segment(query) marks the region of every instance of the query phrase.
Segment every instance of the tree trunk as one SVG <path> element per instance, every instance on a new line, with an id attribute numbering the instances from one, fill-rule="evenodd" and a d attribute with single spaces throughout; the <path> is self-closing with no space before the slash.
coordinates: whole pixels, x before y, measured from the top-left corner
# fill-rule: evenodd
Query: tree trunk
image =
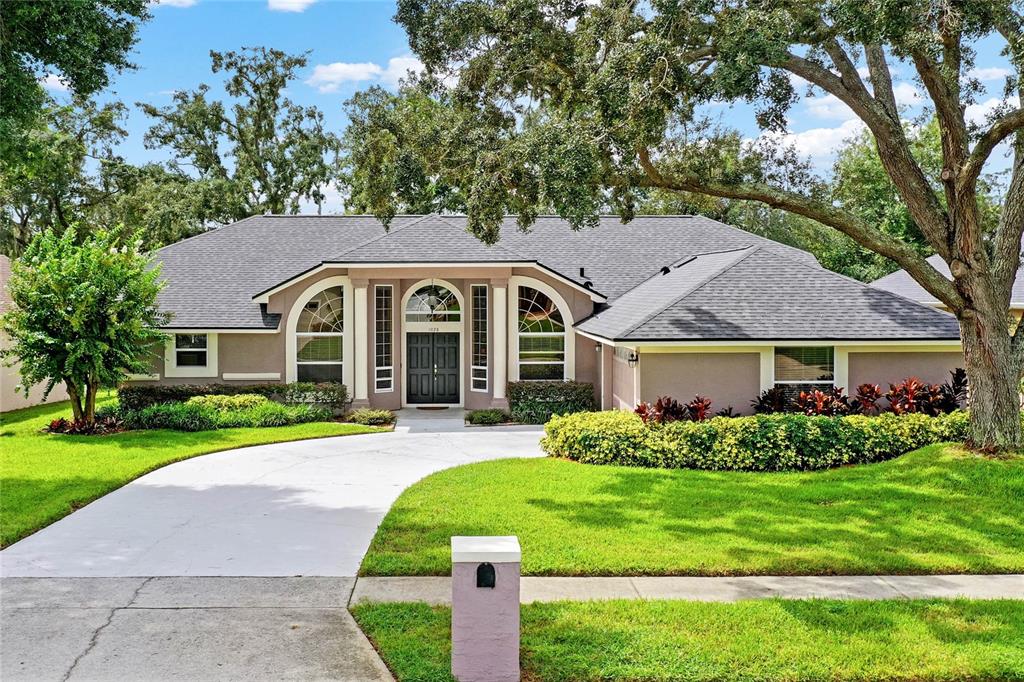
<path id="1" fill-rule="evenodd" d="M 82 420 L 84 416 L 84 412 L 81 395 L 77 385 L 73 380 L 66 378 L 64 381 L 66 386 L 73 413 L 73 420 L 77 422 Z"/>
<path id="2" fill-rule="evenodd" d="M 87 386 L 84 410 L 84 418 L 86 423 L 90 425 L 95 422 L 96 401 L 98 390 L 98 384 L 95 380 L 90 380 Z"/>
<path id="3" fill-rule="evenodd" d="M 1024 437 L 1022 433 L 1019 389 L 1020 367 L 1012 351 L 1006 311 L 997 310 L 986 314 L 981 310 L 967 309 L 960 316 L 961 335 L 969 384 L 969 396 L 968 403 L 971 414 L 970 446 L 992 452 L 1024 449 Z"/>

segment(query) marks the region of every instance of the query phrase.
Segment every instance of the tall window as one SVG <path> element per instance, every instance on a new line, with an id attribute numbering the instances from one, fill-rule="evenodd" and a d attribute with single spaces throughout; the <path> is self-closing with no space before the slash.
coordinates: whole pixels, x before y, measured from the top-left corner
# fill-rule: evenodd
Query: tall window
<path id="1" fill-rule="evenodd" d="M 471 390 L 487 392 L 488 388 L 488 308 L 487 285 L 471 285 L 472 336 Z"/>
<path id="2" fill-rule="evenodd" d="M 518 344 L 519 376 L 520 380 L 562 380 L 565 376 L 565 326 L 562 315 L 555 304 L 547 295 L 530 287 L 518 286 Z"/>
<path id="3" fill-rule="evenodd" d="M 208 363 L 207 334 L 175 334 L 175 362 L 177 367 L 206 367 Z"/>
<path id="4" fill-rule="evenodd" d="M 296 344 L 297 378 L 301 381 L 334 381 L 341 382 L 343 378 L 344 295 L 342 286 L 335 286 L 323 290 L 307 302 L 299 316 L 296 328 Z"/>
<path id="5" fill-rule="evenodd" d="M 391 285 L 376 285 L 375 290 L 375 392 L 388 392 L 393 391 L 394 385 L 393 353 L 392 343 L 393 339 L 393 289 Z"/>
<path id="6" fill-rule="evenodd" d="M 461 309 L 459 301 L 455 294 L 442 285 L 428 285 L 422 287 L 411 296 L 406 305 L 406 322 L 461 322 Z"/>
<path id="7" fill-rule="evenodd" d="M 801 391 L 807 391 L 816 389 L 823 390 L 834 386 L 834 347 L 776 347 L 774 358 L 774 381 L 776 386 L 783 389 L 787 396 L 795 399 Z"/>

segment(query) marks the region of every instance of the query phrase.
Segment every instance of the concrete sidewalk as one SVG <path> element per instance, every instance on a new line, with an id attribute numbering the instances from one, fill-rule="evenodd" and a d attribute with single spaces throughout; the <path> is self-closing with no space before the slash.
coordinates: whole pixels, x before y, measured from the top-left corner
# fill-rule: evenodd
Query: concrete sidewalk
<path id="1" fill-rule="evenodd" d="M 166 578 L 5 578 L 2 582 L 2 637 L 0 641 L 0 678 L 5 681 L 118 681 L 329 680 L 352 682 L 385 682 L 393 679 L 346 609 L 354 578 L 216 578 L 170 577 Z"/>
<path id="2" fill-rule="evenodd" d="M 873 600 L 908 598 L 927 598 L 1024 599 L 1024 575 L 930 575 L 926 576 L 762 576 L 740 577 L 525 577 L 521 579 L 521 603 L 569 600 L 577 601 L 617 599 L 668 599 L 725 602 L 774 597 L 791 599 L 823 598 Z M 400 602 L 419 601 L 437 605 L 448 605 L 451 600 L 450 577 L 367 577 L 358 578 L 352 596 L 352 602 Z"/>

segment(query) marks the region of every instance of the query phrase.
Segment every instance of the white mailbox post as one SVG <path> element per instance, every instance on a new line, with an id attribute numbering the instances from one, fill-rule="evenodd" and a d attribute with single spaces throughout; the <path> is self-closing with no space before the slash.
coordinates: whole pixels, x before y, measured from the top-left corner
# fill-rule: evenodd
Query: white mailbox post
<path id="1" fill-rule="evenodd" d="M 521 552 L 518 538 L 514 536 L 471 537 L 454 535 L 451 539 L 452 562 L 452 673 L 459 682 L 516 682 L 520 679 L 519 656 L 520 632 L 520 572 Z"/>

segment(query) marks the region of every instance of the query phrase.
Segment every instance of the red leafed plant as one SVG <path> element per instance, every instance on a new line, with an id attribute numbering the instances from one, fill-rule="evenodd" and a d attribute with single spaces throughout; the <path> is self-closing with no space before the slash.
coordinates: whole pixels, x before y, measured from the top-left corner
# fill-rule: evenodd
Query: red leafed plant
<path id="1" fill-rule="evenodd" d="M 799 411 L 807 415 L 816 415 L 833 416 L 847 414 L 852 410 L 848 399 L 843 393 L 843 389 L 837 387 L 826 391 L 817 390 L 809 391 L 801 391 L 797 397 L 796 404 Z"/>
<path id="2" fill-rule="evenodd" d="M 660 396 L 654 403 L 642 402 L 638 404 L 634 411 L 641 417 L 645 424 L 662 424 L 685 419 L 689 416 L 688 408 L 669 396 Z"/>
<path id="3" fill-rule="evenodd" d="M 71 435 L 99 435 L 118 432 L 124 429 L 123 424 L 113 416 L 101 416 L 96 418 L 94 422 L 90 423 L 83 419 L 75 421 L 62 417 L 51 421 L 47 428 L 47 432 Z"/>
<path id="4" fill-rule="evenodd" d="M 712 402 L 709 398 L 698 395 L 686 405 L 686 409 L 690 418 L 694 421 L 702 421 L 708 418 L 712 406 Z"/>
<path id="5" fill-rule="evenodd" d="M 884 396 L 880 388 L 877 384 L 864 383 L 858 386 L 857 392 L 852 401 L 852 411 L 858 414 L 871 415 L 878 414 L 880 409 L 877 403 Z"/>
<path id="6" fill-rule="evenodd" d="M 942 412 L 943 400 L 942 390 L 940 386 L 926 383 L 915 377 L 910 377 L 897 384 L 890 384 L 890 389 L 885 396 L 890 404 L 890 408 L 895 414 L 922 413 L 934 416 Z"/>

